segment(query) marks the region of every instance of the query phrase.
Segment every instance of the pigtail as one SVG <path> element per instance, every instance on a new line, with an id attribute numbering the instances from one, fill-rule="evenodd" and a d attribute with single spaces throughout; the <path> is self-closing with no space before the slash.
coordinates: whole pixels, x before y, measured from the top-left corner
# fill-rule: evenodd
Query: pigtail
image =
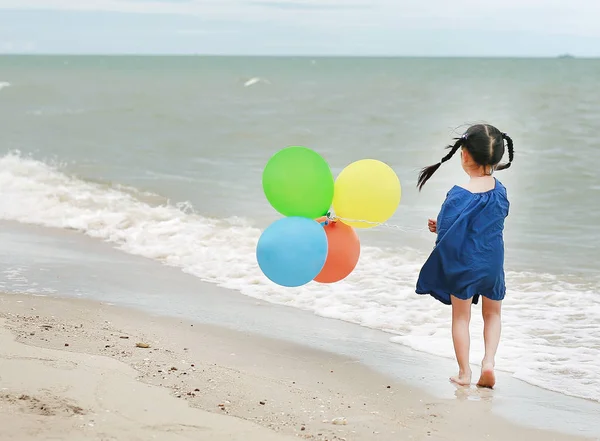
<path id="1" fill-rule="evenodd" d="M 507 149 L 508 147 L 509 162 L 504 164 L 501 164 L 496 167 L 496 170 L 503 170 L 508 169 L 513 161 L 514 157 L 514 151 L 513 142 L 511 138 L 505 133 L 502 133 L 502 138 L 506 141 Z"/>
<path id="2" fill-rule="evenodd" d="M 446 148 L 452 149 L 447 155 L 443 157 L 441 161 L 436 164 L 423 168 L 419 174 L 418 179 L 417 186 L 420 192 L 424 185 L 431 177 L 440 167 L 443 163 L 449 160 L 456 152 L 459 148 L 463 146 L 466 140 L 465 136 L 457 139 L 454 145 L 451 145 Z M 512 140 L 511 143 L 512 146 Z"/>

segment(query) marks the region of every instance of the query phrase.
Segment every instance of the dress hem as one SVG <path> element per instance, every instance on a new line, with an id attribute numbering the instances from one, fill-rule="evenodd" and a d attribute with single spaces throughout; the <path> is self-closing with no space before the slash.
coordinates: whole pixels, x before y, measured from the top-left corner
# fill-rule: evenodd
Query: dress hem
<path id="1" fill-rule="evenodd" d="M 430 295 L 435 299 L 446 305 L 451 305 L 451 295 L 449 294 L 442 296 L 431 291 L 424 291 L 416 290 L 416 293 L 420 295 Z M 472 299 L 472 304 L 478 304 L 480 295 L 478 294 L 473 294 L 473 295 L 462 298 L 458 296 L 454 296 L 462 300 L 467 300 Z M 494 298 L 490 300 L 495 300 Z"/>

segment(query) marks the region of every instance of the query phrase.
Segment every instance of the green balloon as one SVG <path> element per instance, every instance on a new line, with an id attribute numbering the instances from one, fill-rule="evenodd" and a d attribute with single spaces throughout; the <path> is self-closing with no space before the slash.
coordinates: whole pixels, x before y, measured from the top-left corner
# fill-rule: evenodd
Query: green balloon
<path id="1" fill-rule="evenodd" d="M 315 219 L 328 213 L 332 203 L 334 190 L 334 178 L 328 164 L 319 154 L 308 148 L 297 146 L 292 146 L 284 149 L 275 154 L 268 162 L 263 172 L 262 181 L 264 192 L 271 205 L 280 213 L 285 216 L 297 216 Z"/>

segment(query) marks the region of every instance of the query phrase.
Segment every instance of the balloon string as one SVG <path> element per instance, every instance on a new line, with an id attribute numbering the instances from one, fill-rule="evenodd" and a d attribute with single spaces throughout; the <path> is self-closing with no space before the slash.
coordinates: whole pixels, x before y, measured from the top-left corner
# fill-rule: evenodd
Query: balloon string
<path id="1" fill-rule="evenodd" d="M 365 220 L 345 218 L 337 216 L 331 213 L 327 213 L 327 220 L 321 223 L 322 225 L 326 225 L 330 222 L 334 222 L 338 220 L 347 223 L 364 223 L 379 227 L 394 229 L 404 232 L 418 232 L 427 231 L 427 228 L 409 227 L 405 227 L 397 225 L 385 223 L 369 221 Z"/>

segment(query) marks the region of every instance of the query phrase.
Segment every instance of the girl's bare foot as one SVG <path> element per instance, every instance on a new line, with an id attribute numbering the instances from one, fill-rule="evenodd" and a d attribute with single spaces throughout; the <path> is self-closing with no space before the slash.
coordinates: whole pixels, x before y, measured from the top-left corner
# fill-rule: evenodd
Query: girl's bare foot
<path id="1" fill-rule="evenodd" d="M 459 374 L 450 378 L 450 381 L 458 385 L 465 386 L 469 386 L 471 383 L 471 378 L 472 374 L 470 370 L 468 371 L 459 371 Z"/>
<path id="2" fill-rule="evenodd" d="M 490 363 L 482 364 L 482 369 L 480 378 L 477 384 L 478 387 L 487 388 L 492 389 L 495 385 L 496 379 L 495 381 L 494 365 Z"/>

